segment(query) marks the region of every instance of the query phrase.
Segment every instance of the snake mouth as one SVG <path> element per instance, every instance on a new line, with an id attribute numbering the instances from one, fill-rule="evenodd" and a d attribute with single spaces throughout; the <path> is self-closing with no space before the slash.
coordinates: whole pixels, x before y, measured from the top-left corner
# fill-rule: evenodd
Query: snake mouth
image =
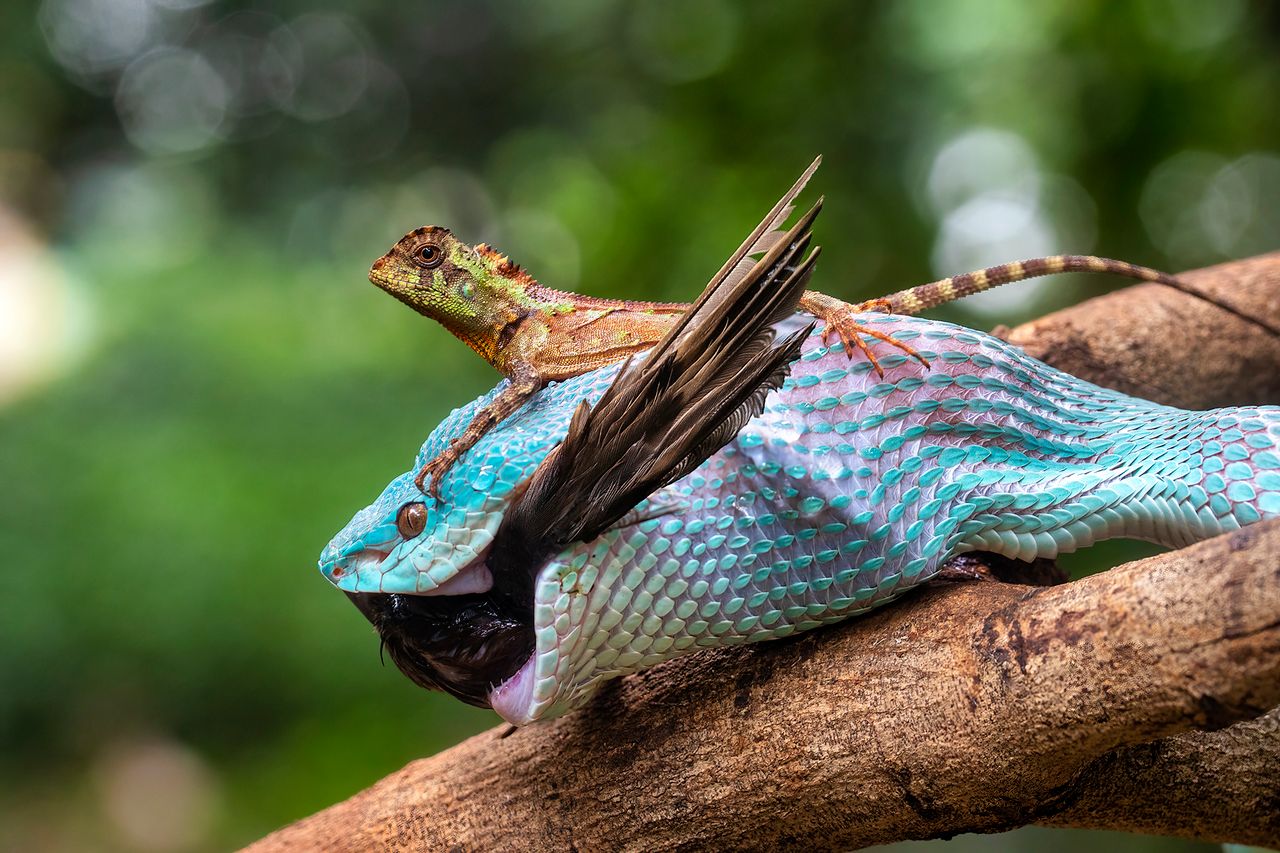
<path id="1" fill-rule="evenodd" d="M 339 587 L 350 580 L 358 581 L 363 572 L 376 571 L 390 554 L 389 550 L 365 546 L 350 558 L 340 557 L 323 562 L 320 568 L 322 573 L 330 582 Z"/>
<path id="2" fill-rule="evenodd" d="M 453 596 L 489 592 L 493 587 L 493 576 L 482 557 L 439 585 L 417 594 L 425 597 L 436 596 Z"/>
<path id="3" fill-rule="evenodd" d="M 380 634 L 382 648 L 404 675 L 423 688 L 442 690 L 465 702 L 481 707 L 491 707 L 491 692 L 527 667 L 533 657 L 534 641 L 531 609 L 517 607 L 498 594 L 475 593 L 435 596 L 347 592 L 349 598 Z"/>
<path id="4" fill-rule="evenodd" d="M 452 596 L 487 592 L 494 588 L 494 576 L 488 561 L 491 543 L 481 539 L 479 550 L 469 543 L 442 543 L 420 560 L 418 554 L 397 555 L 403 548 L 353 544 L 347 551 L 321 562 L 319 571 L 332 583 L 343 591 L 355 593 L 394 593 L 423 596 Z"/>
<path id="5" fill-rule="evenodd" d="M 533 697 L 536 678 L 536 666 L 537 656 L 536 652 L 530 654 L 525 662 L 514 673 L 491 690 L 488 696 L 488 705 L 511 725 L 521 726 L 533 721 Z"/>
<path id="6" fill-rule="evenodd" d="M 321 565 L 322 572 L 345 593 L 380 635 L 381 650 L 407 678 L 425 689 L 442 690 L 471 705 L 495 708 L 505 719 L 527 723 L 534 673 L 535 645 L 532 584 L 529 579 L 491 564 L 491 543 L 444 543 L 427 554 L 428 560 L 415 562 L 400 546 L 381 542 L 349 546 L 346 552 Z"/>
<path id="7" fill-rule="evenodd" d="M 478 707 L 493 707 L 490 696 L 527 669 L 532 673 L 534 642 L 532 602 L 506 584 L 495 586 L 494 574 L 487 562 L 487 548 L 441 584 L 416 593 L 369 592 L 347 592 L 348 596 L 380 635 L 382 648 L 404 675 L 423 688 L 441 690 Z M 369 548 L 360 557 L 368 566 L 375 567 L 391 553 Z"/>

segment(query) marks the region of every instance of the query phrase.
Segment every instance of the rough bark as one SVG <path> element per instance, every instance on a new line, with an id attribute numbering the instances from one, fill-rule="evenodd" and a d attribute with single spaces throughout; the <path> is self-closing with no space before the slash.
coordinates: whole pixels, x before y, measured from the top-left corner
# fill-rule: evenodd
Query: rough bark
<path id="1" fill-rule="evenodd" d="M 846 849 L 897 840 L 1005 830 L 1030 823 L 1117 829 L 1280 846 L 1280 709 L 1280 662 L 1280 520 L 1063 585 L 1041 589 L 995 582 L 940 583 L 870 616 L 787 641 L 697 655 L 615 683 L 584 711 L 503 737 L 502 727 L 411 765 L 347 800 L 269 836 L 251 848 L 258 851 L 395 849 Z M 1104 385 L 1187 407 L 1280 400 L 1280 338 L 1246 316 L 1280 327 L 1280 254 L 1190 273 L 1186 278 L 1206 299 L 1153 284 L 1130 288 L 1033 322 L 1010 333 L 1011 339 L 1048 362 Z"/>

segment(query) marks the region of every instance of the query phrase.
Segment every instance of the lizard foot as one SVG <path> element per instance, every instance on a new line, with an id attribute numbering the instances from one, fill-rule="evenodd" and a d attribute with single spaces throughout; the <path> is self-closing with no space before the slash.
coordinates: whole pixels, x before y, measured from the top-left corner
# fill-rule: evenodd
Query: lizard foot
<path id="1" fill-rule="evenodd" d="M 535 376 L 523 378 L 509 385 L 490 403 L 477 412 L 461 435 L 453 439 L 445 449 L 425 464 L 415 477 L 415 484 L 421 492 L 439 500 L 440 485 L 444 476 L 458 459 L 478 442 L 490 429 L 520 408 L 544 383 Z M 425 485 L 429 476 L 431 484 Z"/>
<path id="2" fill-rule="evenodd" d="M 813 313 L 824 322 L 822 333 L 823 344 L 829 346 L 832 334 L 836 335 L 844 346 L 847 356 L 852 359 L 856 350 L 863 352 L 879 376 L 884 377 L 884 371 L 870 346 L 862 339 L 864 334 L 896 347 L 928 368 L 931 364 L 922 355 L 906 343 L 862 323 L 860 315 L 868 311 L 879 310 L 889 313 L 891 306 L 887 299 L 874 299 L 855 305 L 842 304 Z"/>
<path id="3" fill-rule="evenodd" d="M 457 459 L 457 454 L 452 453 L 447 449 L 434 458 L 425 463 L 416 475 L 414 482 L 419 491 L 439 501 L 439 487 L 444 475 Z M 427 483 L 428 477 L 431 481 Z"/>

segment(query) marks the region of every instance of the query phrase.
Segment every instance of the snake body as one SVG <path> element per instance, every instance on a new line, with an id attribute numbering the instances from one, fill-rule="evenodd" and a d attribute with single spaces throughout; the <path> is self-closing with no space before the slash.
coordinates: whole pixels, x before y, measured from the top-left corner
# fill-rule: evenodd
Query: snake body
<path id="1" fill-rule="evenodd" d="M 884 604 L 932 578 L 952 555 L 985 550 L 1021 560 L 1054 556 L 1112 537 L 1139 538 L 1177 547 L 1280 514 L 1280 407 L 1233 407 L 1193 413 L 1106 390 L 1045 365 L 998 338 L 951 324 L 911 317 L 867 315 L 865 322 L 915 347 L 933 363 L 929 370 L 899 354 L 883 357 L 884 377 L 812 333 L 783 386 L 769 394 L 763 412 L 692 473 L 657 493 L 595 541 L 575 543 L 546 562 L 533 579 L 531 600 L 504 600 L 494 611 L 520 624 L 520 661 L 485 693 L 484 701 L 515 725 L 557 716 L 583 704 L 606 680 L 703 648 L 770 640 L 841 620 Z M 616 364 L 548 387 L 469 450 L 442 481 L 440 502 L 428 499 L 424 533 L 406 541 L 396 530 L 395 513 L 404 502 L 423 499 L 412 485 L 412 473 L 457 435 L 492 394 L 454 412 L 432 433 L 413 464 L 334 538 L 320 559 L 323 574 L 354 597 L 386 637 L 387 603 L 456 600 L 479 608 L 494 585 L 483 559 L 510 499 L 563 436 L 577 404 L 598 399 L 618 371 Z M 459 625 L 457 641 L 482 661 L 490 634 L 465 636 L 479 622 L 433 616 L 436 635 Z M 401 654 L 418 654 L 428 669 L 440 663 L 410 643 Z M 429 671 L 418 681 L 438 684 Z"/>

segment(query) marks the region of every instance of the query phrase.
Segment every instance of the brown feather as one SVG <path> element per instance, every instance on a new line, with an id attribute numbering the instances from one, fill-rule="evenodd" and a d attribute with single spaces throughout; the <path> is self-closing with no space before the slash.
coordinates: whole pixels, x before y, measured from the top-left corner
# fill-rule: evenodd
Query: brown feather
<path id="1" fill-rule="evenodd" d="M 786 237 L 786 229 L 782 227 L 794 210 L 794 200 L 803 190 L 821 163 L 821 156 L 818 156 L 751 234 L 735 254 L 738 259 L 734 263 L 733 256 L 719 274 L 724 276 L 727 285 L 735 284 L 752 269 L 756 257 L 772 249 Z"/>
<path id="2" fill-rule="evenodd" d="M 810 230 L 822 204 L 820 199 L 782 238 L 774 239 L 744 277 L 732 276 L 738 262 L 776 222 L 816 166 L 816 162 L 711 281 L 689 311 L 642 360 L 630 359 L 594 407 L 583 402 L 575 411 L 564 440 L 531 477 L 525 490 L 511 505 L 497 534 L 489 560 L 491 568 L 503 574 L 535 569 L 548 556 L 574 541 L 588 541 L 606 530 L 649 495 L 688 473 L 735 436 L 749 419 L 761 413 L 767 393 L 781 384 L 812 325 L 775 345 L 773 325 L 793 313 L 811 275 L 818 248 L 803 257 L 812 240 Z"/>

